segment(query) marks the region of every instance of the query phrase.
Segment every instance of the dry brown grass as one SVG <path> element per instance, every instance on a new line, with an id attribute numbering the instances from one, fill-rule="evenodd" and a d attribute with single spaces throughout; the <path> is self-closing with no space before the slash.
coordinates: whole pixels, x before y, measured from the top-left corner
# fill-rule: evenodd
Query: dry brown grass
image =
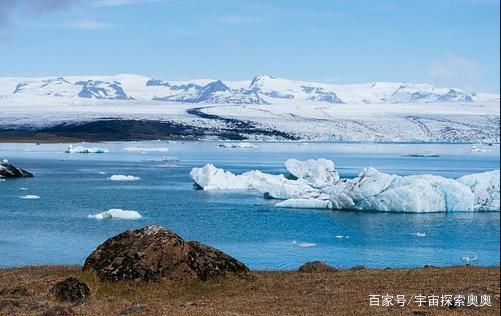
<path id="1" fill-rule="evenodd" d="M 57 282 L 71 276 L 77 277 L 88 284 L 92 292 L 92 299 L 87 304 L 71 307 L 76 315 L 119 315 L 121 311 L 135 304 L 143 305 L 143 310 L 129 315 L 499 315 L 499 299 L 500 273 L 499 268 L 462 267 L 442 268 L 369 270 L 311 274 L 294 272 L 253 272 L 249 278 L 227 277 L 204 283 L 193 283 L 182 286 L 174 286 L 164 283 L 152 283 L 146 284 L 133 282 L 111 283 L 101 283 L 93 274 L 81 272 L 79 267 L 56 267 L 31 267 L 0 270 L 0 291 L 20 286 L 28 289 L 28 294 L 0 294 L 0 315 L 40 315 L 46 310 L 59 303 L 47 300 L 48 290 Z M 493 307 L 477 307 L 450 309 L 443 307 L 419 307 L 413 306 L 385 308 L 381 307 L 369 307 L 369 294 L 405 294 L 408 298 L 412 295 L 451 294 L 470 294 L 470 293 L 491 295 Z M 13 302 L 18 302 L 19 307 L 12 306 Z"/>

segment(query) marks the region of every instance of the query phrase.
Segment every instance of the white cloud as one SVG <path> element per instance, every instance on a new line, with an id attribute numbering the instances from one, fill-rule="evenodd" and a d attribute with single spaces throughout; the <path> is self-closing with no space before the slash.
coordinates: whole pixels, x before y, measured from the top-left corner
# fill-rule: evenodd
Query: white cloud
<path id="1" fill-rule="evenodd" d="M 98 30 L 107 29 L 112 27 L 112 25 L 94 20 L 78 20 L 70 23 L 68 25 L 69 28 L 84 30 Z"/>
<path id="2" fill-rule="evenodd" d="M 479 64 L 474 60 L 459 56 L 450 56 L 443 60 L 435 61 L 431 66 L 429 72 L 430 78 L 435 84 L 444 85 L 448 87 L 457 87 L 467 89 L 471 89 L 477 86 L 479 73 Z"/>

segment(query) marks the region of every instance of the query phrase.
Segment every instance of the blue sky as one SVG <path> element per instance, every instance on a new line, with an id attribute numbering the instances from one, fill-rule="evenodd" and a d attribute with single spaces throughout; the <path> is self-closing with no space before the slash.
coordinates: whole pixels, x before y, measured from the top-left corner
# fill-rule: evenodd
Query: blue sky
<path id="1" fill-rule="evenodd" d="M 280 77 L 338 83 L 385 81 L 428 82 L 443 86 L 499 92 L 499 61 L 500 55 L 499 0 L 329 0 L 296 1 L 292 0 L 245 1 L 237 0 L 0 0 L 0 76 L 34 76 L 135 73 L 163 79 L 215 78 L 232 80 L 249 79 L 260 73 Z"/>

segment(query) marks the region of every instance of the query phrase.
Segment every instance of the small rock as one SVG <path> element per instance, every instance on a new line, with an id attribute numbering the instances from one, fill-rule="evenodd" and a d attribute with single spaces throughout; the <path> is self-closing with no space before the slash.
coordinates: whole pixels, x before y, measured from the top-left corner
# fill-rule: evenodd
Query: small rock
<path id="1" fill-rule="evenodd" d="M 133 304 L 133 305 L 121 311 L 119 315 L 128 315 L 136 313 L 141 313 L 145 311 L 145 306 L 141 304 Z"/>
<path id="2" fill-rule="evenodd" d="M 317 273 L 330 272 L 334 272 L 338 271 L 338 269 L 334 267 L 328 265 L 323 262 L 319 261 L 311 261 L 313 262 L 308 262 L 299 267 L 298 271 L 300 272 L 307 273 Z"/>
<path id="3" fill-rule="evenodd" d="M 358 265 L 351 267 L 350 270 L 355 271 L 367 270 L 366 269 L 366 267 L 362 265 Z"/>
<path id="4" fill-rule="evenodd" d="M 58 305 L 47 310 L 41 315 L 44 316 L 68 316 L 75 315 L 75 313 L 73 309 L 69 307 L 61 306 Z"/>
<path id="5" fill-rule="evenodd" d="M 54 296 L 57 300 L 65 302 L 77 303 L 81 303 L 87 300 L 90 296 L 90 290 L 88 286 L 83 282 L 75 278 L 69 278 L 61 282 L 56 283 L 52 289 L 50 290 L 50 294 Z"/>
<path id="6" fill-rule="evenodd" d="M 28 294 L 28 289 L 25 287 L 19 286 L 17 286 L 13 288 L 8 288 L 0 289 L 0 295 L 5 296 L 27 296 Z"/>
<path id="7" fill-rule="evenodd" d="M 412 310 L 412 315 L 417 316 L 426 316 L 431 314 L 429 313 L 424 311 L 414 310 L 413 312 Z"/>
<path id="8" fill-rule="evenodd" d="M 0 300 L 0 310 L 7 309 L 16 309 L 25 308 L 33 310 L 36 309 L 47 306 L 48 305 L 48 301 L 42 301 L 27 299 L 2 299 L 4 300 Z"/>

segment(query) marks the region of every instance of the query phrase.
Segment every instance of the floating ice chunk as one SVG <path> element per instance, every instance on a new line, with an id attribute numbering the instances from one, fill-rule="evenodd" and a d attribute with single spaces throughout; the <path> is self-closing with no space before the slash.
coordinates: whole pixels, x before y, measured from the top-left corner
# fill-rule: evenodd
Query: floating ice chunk
<path id="1" fill-rule="evenodd" d="M 145 147 L 128 147 L 124 148 L 124 151 L 129 152 L 139 152 L 143 153 L 152 152 L 168 152 L 169 150 L 168 148 L 164 147 L 151 147 L 153 148 Z"/>
<path id="2" fill-rule="evenodd" d="M 318 246 L 317 245 L 316 243 L 304 242 L 298 242 L 294 240 L 293 242 L 292 240 L 292 244 L 296 246 L 297 247 L 306 248 Z"/>
<path id="3" fill-rule="evenodd" d="M 257 148 L 258 146 L 248 142 L 241 142 L 239 143 L 223 143 L 218 145 L 218 147 L 229 148 L 238 148 L 242 149 L 253 148 Z"/>
<path id="4" fill-rule="evenodd" d="M 23 191 L 25 191 L 29 189 L 25 187 L 20 187 L 22 188 L 18 188 Z"/>
<path id="5" fill-rule="evenodd" d="M 427 236 L 426 233 L 418 232 L 416 233 L 416 237 L 422 238 Z"/>
<path id="6" fill-rule="evenodd" d="M 392 212 L 436 212 L 459 211 L 473 211 L 474 194 L 468 187 L 458 181 L 437 176 L 429 175 L 399 176 L 382 173 L 373 168 L 366 168 L 357 178 L 344 181 L 334 185 L 329 188 L 330 199 L 333 204 L 334 209 L 341 209 L 375 211 Z"/>
<path id="7" fill-rule="evenodd" d="M 466 256 L 462 257 L 463 262 L 468 265 L 472 263 L 473 262 L 478 261 L 478 259 L 479 259 L 477 254 L 474 254 L 470 256 Z"/>
<path id="8" fill-rule="evenodd" d="M 332 208 L 332 204 L 329 200 L 309 199 L 288 199 L 275 204 L 276 207 L 289 208 L 300 208 L 321 209 L 330 209 Z"/>
<path id="9" fill-rule="evenodd" d="M 106 173 L 106 172 L 101 171 L 99 172 L 98 173 L 98 174 L 103 175 L 107 174 Z"/>
<path id="10" fill-rule="evenodd" d="M 387 174 L 370 167 L 365 169 L 355 179 L 339 179 L 332 162 L 319 160 L 304 161 L 288 160 L 285 167 L 299 179 L 291 180 L 282 175 L 271 175 L 256 170 L 237 175 L 209 164 L 201 168 L 193 168 L 190 174 L 197 185 L 204 190 L 255 190 L 263 193 L 268 197 L 286 200 L 275 205 L 279 207 L 310 208 L 329 208 L 343 210 L 378 211 L 385 212 L 442 212 L 465 211 L 499 211 L 500 201 L 499 170 L 466 176 L 457 180 L 431 175 L 420 175 L 402 176 Z"/>
<path id="11" fill-rule="evenodd" d="M 339 176 L 337 172 L 333 161 L 321 158 L 317 160 L 312 159 L 304 161 L 294 159 L 290 159 L 285 162 L 285 167 L 289 173 L 298 178 L 304 179 L 310 184 L 317 187 L 322 187 L 333 184 L 339 180 Z"/>
<path id="12" fill-rule="evenodd" d="M 474 146 L 473 145 L 471 151 L 474 152 L 487 152 L 491 150 L 481 148 Z"/>
<path id="13" fill-rule="evenodd" d="M 190 173 L 191 176 L 199 188 L 206 190 L 254 190 L 266 194 L 266 197 L 280 199 L 318 197 L 319 191 L 307 184 L 304 180 L 289 180 L 283 175 L 274 175 L 266 174 L 256 170 L 247 172 L 240 175 L 236 175 L 223 169 L 217 168 L 213 164 L 208 164 L 201 168 L 193 168 Z"/>
<path id="14" fill-rule="evenodd" d="M 69 145 L 65 152 L 66 153 L 71 153 L 69 154 L 78 153 L 86 153 L 84 154 L 93 153 L 106 153 L 109 151 L 105 148 L 91 147 L 88 148 L 80 146 L 73 147 L 73 145 Z"/>
<path id="15" fill-rule="evenodd" d="M 20 196 L 21 199 L 40 199 L 40 196 L 36 195 L 23 195 L 25 196 Z"/>
<path id="16" fill-rule="evenodd" d="M 458 182 L 462 183 L 470 188 L 475 197 L 474 204 L 474 210 L 479 211 L 500 210 L 500 170 L 495 170 L 487 172 L 468 175 L 462 177 L 458 179 Z"/>
<path id="17" fill-rule="evenodd" d="M 129 210 L 115 209 L 108 209 L 110 210 L 106 211 L 93 215 L 88 215 L 88 218 L 100 219 L 110 219 L 114 218 L 121 219 L 137 219 L 141 218 L 141 215 L 136 211 Z"/>
<path id="18" fill-rule="evenodd" d="M 345 235 L 347 236 L 343 235 L 336 235 L 335 238 L 338 239 L 349 239 L 349 236 Z"/>
<path id="19" fill-rule="evenodd" d="M 112 175 L 112 176 L 108 178 L 108 180 L 115 181 L 135 181 L 140 180 L 140 177 L 129 175 Z"/>

